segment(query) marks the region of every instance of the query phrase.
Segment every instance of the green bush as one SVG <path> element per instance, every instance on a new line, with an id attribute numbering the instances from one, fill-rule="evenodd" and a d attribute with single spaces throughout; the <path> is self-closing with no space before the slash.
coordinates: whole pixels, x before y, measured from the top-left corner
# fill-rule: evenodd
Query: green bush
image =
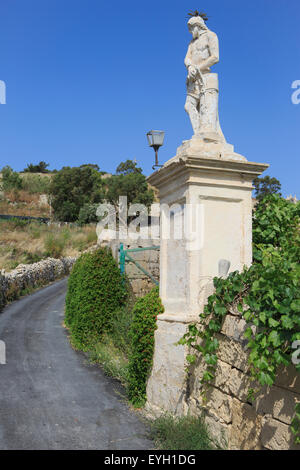
<path id="1" fill-rule="evenodd" d="M 38 163 L 40 164 L 35 165 L 31 163 L 26 166 L 28 167 L 24 169 L 24 172 L 27 173 L 47 173 L 50 171 L 46 168 L 50 165 L 43 161 L 42 161 Z"/>
<path id="2" fill-rule="evenodd" d="M 2 168 L 2 189 L 5 191 L 9 191 L 14 189 L 18 190 L 22 189 L 22 179 L 18 173 L 13 171 L 13 170 L 10 166 L 6 166 Z"/>
<path id="3" fill-rule="evenodd" d="M 259 202 L 253 215 L 253 252 L 254 262 L 262 262 L 261 252 L 272 245 L 279 253 L 282 253 L 297 262 L 300 262 L 300 233 L 299 229 L 300 217 L 300 201 L 295 204 L 281 198 L 277 195 L 269 195 Z"/>
<path id="4" fill-rule="evenodd" d="M 98 222 L 98 218 L 96 214 L 97 209 L 99 205 L 100 204 L 93 204 L 87 203 L 83 205 L 83 206 L 80 210 L 78 220 L 79 225 L 83 225 L 91 223 L 96 223 Z"/>
<path id="5" fill-rule="evenodd" d="M 98 193 L 101 193 L 103 182 L 100 173 L 95 169 L 88 166 L 82 166 L 84 167 L 76 168 L 64 167 L 54 175 L 51 181 L 50 190 L 52 197 L 52 205 L 56 219 L 61 221 L 74 222 L 78 219 L 80 210 L 84 204 L 94 202 L 99 202 Z"/>
<path id="6" fill-rule="evenodd" d="M 164 311 L 159 295 L 158 287 L 155 287 L 152 291 L 142 298 L 138 299 L 133 309 L 133 319 L 131 325 L 129 334 L 130 342 L 129 367 L 129 373 L 128 396 L 134 406 L 143 406 L 146 400 L 146 383 L 153 363 L 154 343 L 154 334 L 157 327 L 156 325 L 157 315 Z"/>
<path id="7" fill-rule="evenodd" d="M 66 299 L 66 312 L 65 319 L 66 325 L 70 330 L 72 343 L 76 347 L 83 350 L 87 350 L 100 339 L 104 333 L 110 331 L 114 313 L 125 303 L 127 296 L 126 288 L 123 284 L 119 268 L 111 253 L 111 251 L 105 248 L 101 248 L 91 253 L 85 253 L 77 260 L 72 270 L 68 283 L 68 289 Z"/>

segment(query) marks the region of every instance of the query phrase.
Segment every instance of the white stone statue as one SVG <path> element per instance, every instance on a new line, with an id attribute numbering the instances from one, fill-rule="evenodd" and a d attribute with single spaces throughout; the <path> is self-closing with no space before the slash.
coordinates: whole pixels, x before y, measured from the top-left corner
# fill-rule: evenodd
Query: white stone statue
<path id="1" fill-rule="evenodd" d="M 188 28 L 193 37 L 189 45 L 186 57 L 184 62 L 188 72 L 187 81 L 187 97 L 185 105 L 185 109 L 189 115 L 195 136 L 201 137 L 207 141 L 218 142 L 226 142 L 219 124 L 218 107 L 218 95 L 219 91 L 218 82 L 218 74 L 210 72 L 210 67 L 219 62 L 219 49 L 218 38 L 216 34 L 208 29 L 202 16 L 192 16 L 188 22 Z"/>
<path id="2" fill-rule="evenodd" d="M 194 133 L 191 139 L 183 141 L 177 149 L 176 155 L 167 161 L 163 166 L 167 166 L 183 158 L 190 156 L 200 158 L 247 161 L 244 156 L 235 152 L 233 145 L 227 142 L 220 127 L 218 107 L 219 88 L 218 83 L 218 74 L 211 72 L 210 68 L 219 61 L 219 47 L 218 38 L 216 34 L 208 29 L 205 23 L 207 19 L 205 15 L 196 11 L 191 14 L 188 23 L 188 27 L 193 37 L 188 47 L 188 50 L 184 62 L 187 69 L 187 96 L 185 105 L 185 109 L 190 118 Z"/>

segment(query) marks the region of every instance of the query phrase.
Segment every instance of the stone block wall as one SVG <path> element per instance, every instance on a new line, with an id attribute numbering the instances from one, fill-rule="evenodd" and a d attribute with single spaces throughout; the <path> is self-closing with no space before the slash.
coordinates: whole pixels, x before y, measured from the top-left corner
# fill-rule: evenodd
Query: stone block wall
<path id="1" fill-rule="evenodd" d="M 199 359 L 192 371 L 189 381 L 186 398 L 186 410 L 195 415 L 199 415 L 204 412 L 205 420 L 212 435 L 218 439 L 221 444 L 229 449 L 258 450 L 262 449 L 277 450 L 300 449 L 300 445 L 294 445 L 294 438 L 289 426 L 293 417 L 295 404 L 300 401 L 300 375 L 292 365 L 288 367 L 282 367 L 274 386 L 262 388 L 253 404 L 248 401 L 248 390 L 255 385 L 249 377 L 248 354 L 243 333 L 246 327 L 245 323 L 238 312 L 231 312 L 225 319 L 222 330 L 218 337 L 220 344 L 218 355 L 219 359 L 213 387 L 207 388 L 206 401 L 200 396 L 204 388 L 200 382 L 204 368 L 203 360 Z"/>
<path id="2" fill-rule="evenodd" d="M 135 296 L 142 297 L 152 289 L 155 285 L 151 279 L 139 269 L 137 267 L 133 262 L 126 261 L 126 273 Z M 159 254 L 160 254 L 159 250 L 148 250 L 138 252 L 130 253 L 130 256 L 134 259 L 159 282 Z M 128 238 L 128 239 L 122 241 L 124 249 L 141 248 L 159 245 L 159 240 L 141 240 L 143 239 L 133 240 Z M 116 260 L 119 262 L 119 251 L 120 241 L 111 241 L 109 245 Z"/>
<path id="3" fill-rule="evenodd" d="M 37 263 L 20 265 L 15 269 L 7 273 L 3 269 L 0 274 L 0 310 L 10 301 L 16 299 L 20 294 L 28 289 L 34 288 L 46 285 L 69 274 L 72 267 L 77 258 L 68 257 L 60 259 L 48 258 Z"/>

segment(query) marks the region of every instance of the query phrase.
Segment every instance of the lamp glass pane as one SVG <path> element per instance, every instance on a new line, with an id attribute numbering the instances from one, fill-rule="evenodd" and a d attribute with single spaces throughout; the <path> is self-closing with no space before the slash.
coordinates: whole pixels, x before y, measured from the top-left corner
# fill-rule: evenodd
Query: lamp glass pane
<path id="1" fill-rule="evenodd" d="M 147 136 L 148 143 L 150 147 L 153 145 L 152 138 L 152 134 L 153 133 L 149 132 L 146 134 Z"/>
<path id="2" fill-rule="evenodd" d="M 153 134 L 153 144 L 156 145 L 162 146 L 164 141 L 164 134 L 166 134 L 162 131 L 154 131 Z"/>

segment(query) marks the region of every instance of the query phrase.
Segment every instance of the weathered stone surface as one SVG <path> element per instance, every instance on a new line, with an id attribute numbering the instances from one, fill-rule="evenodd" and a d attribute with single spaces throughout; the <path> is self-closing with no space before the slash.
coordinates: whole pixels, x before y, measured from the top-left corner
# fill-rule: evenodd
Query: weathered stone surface
<path id="1" fill-rule="evenodd" d="M 250 377 L 240 370 L 219 359 L 217 365 L 215 377 L 213 385 L 226 394 L 235 397 L 244 402 L 248 402 L 248 395 L 249 389 L 253 385 Z M 199 357 L 195 364 L 190 381 L 191 395 L 199 395 L 202 389 L 201 379 L 206 368 L 203 358 Z"/>
<path id="2" fill-rule="evenodd" d="M 184 409 L 183 404 L 186 392 L 185 352 L 185 348 L 176 344 L 185 332 L 185 325 L 181 323 L 161 321 L 158 320 L 157 324 L 158 328 L 155 333 L 155 349 L 153 361 L 153 369 L 147 385 L 147 399 L 149 404 L 175 414 L 182 414 Z"/>
<path id="3" fill-rule="evenodd" d="M 294 437 L 288 425 L 276 420 L 270 416 L 266 416 L 262 418 L 261 442 L 264 447 L 271 450 L 300 450 L 300 445 L 294 445 Z"/>
<path id="4" fill-rule="evenodd" d="M 292 365 L 285 367 L 281 366 L 279 369 L 278 374 L 275 381 L 275 384 L 279 386 L 290 390 L 296 393 L 300 394 L 300 374 L 298 373 L 293 365 Z"/>
<path id="5" fill-rule="evenodd" d="M 223 422 L 213 413 L 208 412 L 204 414 L 204 420 L 207 427 L 209 433 L 214 442 L 216 442 L 223 449 L 227 449 L 230 438 L 232 425 L 228 425 Z"/>
<path id="6" fill-rule="evenodd" d="M 227 424 L 232 423 L 232 401 L 233 401 L 232 397 L 228 395 L 213 387 L 207 391 L 206 395 L 206 399 L 204 400 L 200 398 L 200 407 L 204 408 L 208 411 L 216 416 L 222 421 Z"/>
<path id="7" fill-rule="evenodd" d="M 232 422 L 229 439 L 229 449 L 236 450 L 256 450 L 261 449 L 260 436 L 262 425 L 262 418 L 258 416 L 253 406 L 243 403 L 236 399 L 233 399 L 232 410 Z"/>
<path id="8" fill-rule="evenodd" d="M 215 381 L 214 382 L 215 386 L 219 388 L 228 394 L 238 398 L 243 402 L 247 402 L 248 392 L 251 385 L 251 381 L 249 377 L 245 374 L 237 369 L 232 367 L 225 363 L 219 360 L 218 362 Z"/>
<path id="9" fill-rule="evenodd" d="M 235 316 L 227 315 L 225 318 L 222 328 L 221 333 L 222 333 L 228 337 L 241 342 L 245 342 L 244 333 L 246 329 L 248 326 L 245 320 L 241 318 L 239 318 Z"/>
<path id="10" fill-rule="evenodd" d="M 145 278 L 143 279 L 131 279 L 130 282 L 132 290 L 132 291 L 136 297 L 141 297 L 145 295 L 153 288 L 153 284 L 151 280 Z"/>
<path id="11" fill-rule="evenodd" d="M 223 361 L 237 368 L 246 373 L 249 369 L 248 358 L 248 353 L 244 346 L 239 342 L 232 339 L 224 335 L 219 334 L 217 337 L 219 341 L 218 357 Z"/>
<path id="12" fill-rule="evenodd" d="M 300 395 L 284 389 L 274 386 L 270 388 L 270 389 L 266 387 L 261 391 L 260 395 L 256 398 L 255 403 L 255 407 L 258 413 L 263 415 L 268 414 L 282 422 L 288 424 L 290 424 L 295 411 L 295 407 L 296 403 L 300 402 Z"/>

